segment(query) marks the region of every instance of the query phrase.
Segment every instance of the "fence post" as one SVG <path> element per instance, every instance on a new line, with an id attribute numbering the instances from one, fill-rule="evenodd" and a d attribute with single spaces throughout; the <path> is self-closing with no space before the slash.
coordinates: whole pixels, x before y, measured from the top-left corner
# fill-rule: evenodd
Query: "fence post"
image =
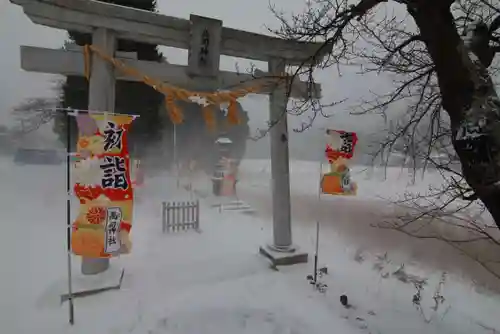
<path id="1" fill-rule="evenodd" d="M 162 232 L 165 233 L 166 227 L 166 203 L 164 202 L 162 202 Z"/>
<path id="2" fill-rule="evenodd" d="M 199 230 L 199 199 L 196 200 L 195 215 L 196 215 L 195 218 L 195 222 L 196 230 Z"/>
<path id="3" fill-rule="evenodd" d="M 195 213 L 195 202 L 191 202 L 189 213 L 189 220 L 192 224 L 191 228 L 196 228 Z"/>
<path id="4" fill-rule="evenodd" d="M 171 208 L 171 215 L 172 219 L 170 223 L 170 229 L 168 230 L 175 231 L 176 231 L 176 223 L 178 214 L 177 212 L 177 208 L 178 206 L 176 202 L 173 202 Z"/>
<path id="5" fill-rule="evenodd" d="M 167 232 L 169 232 L 171 228 L 172 220 L 172 203 L 167 203 Z"/>
<path id="6" fill-rule="evenodd" d="M 184 225 L 185 219 L 185 211 L 187 203 L 183 202 L 181 204 L 181 218 L 179 224 L 179 229 L 185 230 L 186 228 L 185 223 Z"/>

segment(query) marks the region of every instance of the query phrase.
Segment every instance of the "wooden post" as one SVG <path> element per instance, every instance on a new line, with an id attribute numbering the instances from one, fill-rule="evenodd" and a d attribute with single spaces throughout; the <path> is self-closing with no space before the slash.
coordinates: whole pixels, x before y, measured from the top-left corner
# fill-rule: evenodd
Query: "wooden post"
<path id="1" fill-rule="evenodd" d="M 291 252 L 294 251 L 292 244 L 291 219 L 290 191 L 289 172 L 289 153 L 288 140 L 287 117 L 286 109 L 288 100 L 285 85 L 278 85 L 270 95 L 270 112 L 269 116 L 271 124 L 270 135 L 271 146 L 272 192 L 273 220 L 273 243 L 272 248 L 279 251 Z M 275 75 L 282 75 L 285 71 L 285 62 L 280 59 L 271 59 L 268 63 L 268 71 Z"/>
<path id="2" fill-rule="evenodd" d="M 162 232 L 165 233 L 166 229 L 166 223 L 167 215 L 166 217 L 167 211 L 167 207 L 166 202 L 162 202 Z"/>
<path id="3" fill-rule="evenodd" d="M 114 69 L 112 65 L 94 54 L 92 58 L 90 78 L 89 89 L 89 100 L 88 109 L 92 111 L 114 112 L 115 98 L 115 84 Z M 115 38 L 112 32 L 107 29 L 99 28 L 93 33 L 92 40 L 93 45 L 100 49 L 106 54 L 113 55 L 115 51 Z M 106 271 L 109 267 L 109 259 L 105 258 L 88 258 L 82 257 L 81 271 L 83 275 L 95 275 Z"/>
<path id="4" fill-rule="evenodd" d="M 199 231 L 199 222 L 200 218 L 199 211 L 199 201 L 197 198 L 196 203 L 195 219 L 196 225 L 196 230 Z"/>

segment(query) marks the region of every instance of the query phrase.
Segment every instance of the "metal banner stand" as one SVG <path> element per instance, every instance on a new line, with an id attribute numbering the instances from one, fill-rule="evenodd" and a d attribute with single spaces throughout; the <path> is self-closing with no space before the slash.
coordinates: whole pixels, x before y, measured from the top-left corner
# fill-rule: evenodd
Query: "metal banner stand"
<path id="1" fill-rule="evenodd" d="M 66 181 L 67 187 L 66 192 L 67 192 L 66 215 L 67 243 L 67 259 L 68 281 L 68 290 L 69 312 L 69 323 L 74 326 L 74 309 L 73 296 L 72 281 L 71 248 L 71 231 L 72 227 L 71 216 L 71 139 L 70 116 L 68 112 L 66 112 L 66 141 Z"/>

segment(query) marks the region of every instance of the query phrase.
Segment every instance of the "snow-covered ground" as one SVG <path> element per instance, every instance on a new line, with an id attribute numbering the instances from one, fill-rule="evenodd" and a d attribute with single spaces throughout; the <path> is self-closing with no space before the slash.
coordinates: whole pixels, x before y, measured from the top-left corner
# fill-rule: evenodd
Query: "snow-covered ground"
<path id="1" fill-rule="evenodd" d="M 294 241 L 312 256 L 314 249 L 315 221 L 321 218 L 320 265 L 328 266 L 328 273 L 321 281 L 329 286 L 324 294 L 314 290 L 305 279 L 312 271 L 312 263 L 273 270 L 258 253 L 258 247 L 271 240 L 272 224 L 269 215 L 269 171 L 267 162 L 246 162 L 242 167 L 241 196 L 257 209 L 257 216 L 216 211 L 201 201 L 201 233 L 187 232 L 162 235 L 160 223 L 160 201 L 165 200 L 189 200 L 189 195 L 176 189 L 175 183 L 165 175 L 146 179 L 146 186 L 139 192 L 132 232 L 133 253 L 112 262 L 126 267 L 122 289 L 75 300 L 76 324 L 72 327 L 67 324 L 67 304 L 59 305 L 57 289 L 66 277 L 65 197 L 66 193 L 64 166 L 15 166 L 9 161 L 1 161 L 0 166 L 1 183 L 0 206 L 2 214 L 1 254 L 2 276 L 0 290 L 0 328 L 7 333 L 131 333 L 144 334 L 177 333 L 181 334 L 288 333 L 298 334 L 325 333 L 419 334 L 424 333 L 495 333 L 493 328 L 500 329 L 498 314 L 500 298 L 492 294 L 478 293 L 473 285 L 451 274 L 447 275 L 440 293 L 445 299 L 436 312 L 430 308 L 443 271 L 429 269 L 416 263 L 406 263 L 403 275 L 394 274 L 402 263 L 392 258 L 392 252 L 387 249 L 387 257 L 382 257 L 360 239 L 346 236 L 347 226 L 378 206 L 365 207 L 383 189 L 384 194 L 403 190 L 409 179 L 404 176 L 390 182 L 379 179 L 358 179 L 359 196 L 352 198 L 330 198 L 321 200 L 337 209 L 334 221 L 339 221 L 339 228 L 317 215 L 317 206 L 305 211 L 313 202 L 318 177 L 314 164 L 292 163 L 292 193 L 302 215 L 294 211 Z M 422 309 L 418 310 L 411 302 L 416 291 L 411 281 L 420 278 L 428 278 L 422 294 Z M 339 302 L 340 294 L 346 294 L 353 306 L 347 310 Z M 195 186 L 209 190 L 209 183 L 200 179 Z"/>
<path id="2" fill-rule="evenodd" d="M 352 178 L 358 185 L 358 193 L 356 197 L 323 195 L 318 200 L 319 163 L 295 161 L 291 164 L 291 183 L 292 217 L 294 224 L 314 227 L 316 221 L 320 220 L 323 233 L 332 233 L 340 237 L 352 253 L 364 252 L 375 253 L 389 253 L 393 261 L 406 264 L 415 262 L 433 269 L 450 271 L 468 281 L 473 280 L 481 285 L 500 291 L 499 280 L 484 270 L 478 263 L 462 255 L 454 248 L 442 242 L 430 239 L 415 239 L 398 232 L 373 226 L 386 226 L 385 221 L 393 219 L 397 215 L 402 214 L 402 209 L 395 206 L 391 201 L 401 199 L 405 190 L 414 194 L 425 194 L 429 192 L 429 187 L 440 187 L 443 181 L 441 176 L 437 171 L 429 170 L 423 176 L 420 171 L 415 175 L 410 171 L 398 167 L 384 168 L 369 168 L 355 165 L 352 170 Z M 242 163 L 238 192 L 239 196 L 257 208 L 261 218 L 268 220 L 272 219 L 272 201 L 270 185 L 270 162 L 266 160 L 249 160 Z M 468 249 L 472 255 L 499 261 L 497 257 L 491 258 L 491 246 L 496 253 L 497 248 L 485 243 L 467 243 Z M 471 239 L 466 230 L 443 224 L 436 226 L 440 233 L 447 233 L 449 238 L 453 233 L 453 239 Z M 492 219 L 488 214 L 483 214 L 485 222 Z"/>

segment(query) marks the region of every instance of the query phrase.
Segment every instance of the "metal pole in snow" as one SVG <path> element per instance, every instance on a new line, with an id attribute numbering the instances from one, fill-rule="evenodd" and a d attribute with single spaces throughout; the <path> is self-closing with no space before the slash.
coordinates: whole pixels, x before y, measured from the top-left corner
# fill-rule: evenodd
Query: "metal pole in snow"
<path id="1" fill-rule="evenodd" d="M 315 284 L 317 283 L 317 279 L 318 267 L 317 269 L 318 264 L 318 260 L 319 242 L 319 221 L 317 221 L 316 224 L 316 245 L 314 261 L 314 280 Z"/>
<path id="2" fill-rule="evenodd" d="M 175 171 L 176 179 L 176 184 L 177 190 L 180 186 L 179 177 L 179 170 L 177 152 L 177 138 L 176 125 L 174 122 L 173 127 L 174 125 L 173 134 L 173 139 L 174 151 L 173 149 Z"/>
<path id="3" fill-rule="evenodd" d="M 66 127 L 67 125 L 66 134 L 67 139 L 66 148 L 66 172 L 67 196 L 66 211 L 67 215 L 66 219 L 67 231 L 67 249 L 68 291 L 69 313 L 69 322 L 72 326 L 74 323 L 74 307 L 73 300 L 72 281 L 71 258 L 71 196 L 71 170 L 70 172 L 71 164 L 70 154 L 71 152 L 71 142 L 70 115 L 66 112 Z"/>
<path id="4" fill-rule="evenodd" d="M 319 219 L 317 219 L 316 224 L 316 244 L 315 248 L 314 265 L 314 282 L 317 283 L 318 261 L 319 241 Z M 320 205 L 321 184 L 321 183 L 322 164 L 320 160 L 319 177 L 320 181 L 318 185 L 318 205 Z"/>
<path id="5" fill-rule="evenodd" d="M 316 244 L 314 262 L 314 280 L 315 284 L 317 283 L 318 263 L 319 241 L 319 230 L 320 228 L 319 217 L 316 222 Z M 323 156 L 323 152 L 320 157 L 319 164 L 319 169 L 318 196 L 317 198 L 318 202 L 318 211 L 320 210 L 321 202 L 322 182 L 323 163 L 322 165 Z"/>

